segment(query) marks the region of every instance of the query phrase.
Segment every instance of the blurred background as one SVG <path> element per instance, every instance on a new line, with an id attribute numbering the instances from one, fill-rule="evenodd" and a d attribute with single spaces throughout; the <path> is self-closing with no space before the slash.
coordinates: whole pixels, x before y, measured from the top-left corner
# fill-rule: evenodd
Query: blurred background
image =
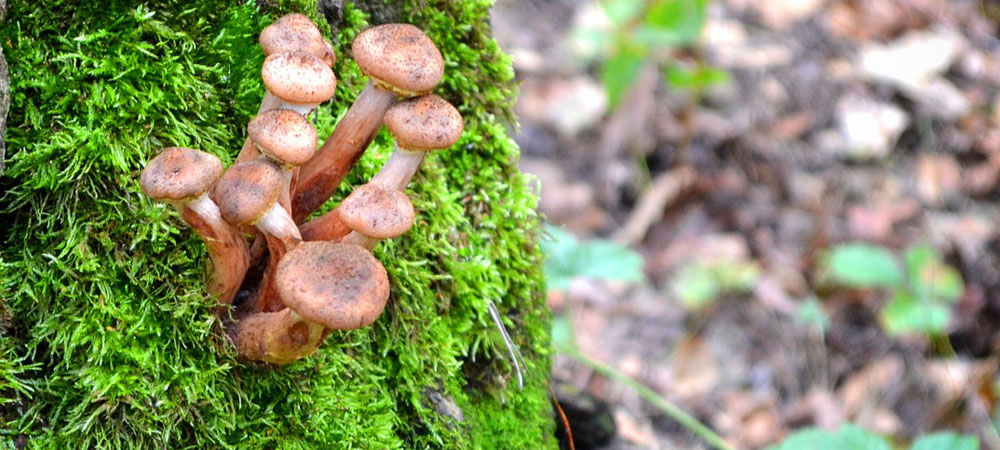
<path id="1" fill-rule="evenodd" d="M 517 104 L 522 169 L 537 178 L 541 210 L 550 226 L 545 244 L 557 356 L 552 385 L 571 425 L 578 449 L 1000 449 L 997 352 L 1000 323 L 1000 255 L 996 223 L 1000 214 L 1000 43 L 997 39 L 1000 5 L 988 0 L 499 0 L 492 13 L 496 37 L 513 59 L 522 90 Z"/>

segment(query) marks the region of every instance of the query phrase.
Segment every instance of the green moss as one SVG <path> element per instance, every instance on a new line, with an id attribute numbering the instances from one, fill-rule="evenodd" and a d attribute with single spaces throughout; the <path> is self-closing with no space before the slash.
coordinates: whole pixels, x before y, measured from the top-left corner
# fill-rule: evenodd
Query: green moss
<path id="1" fill-rule="evenodd" d="M 292 10 L 313 13 L 314 1 L 285 1 L 262 15 L 251 3 L 158 1 L 139 6 L 121 1 L 42 5 L 21 0 L 12 2 L 0 35 L 12 72 L 8 167 L 0 181 L 0 223 L 4 230 L 0 249 L 0 443 L 28 443 L 30 449 L 253 448 L 297 449 L 328 448 L 555 448 L 545 383 L 549 372 L 548 323 L 536 236 L 535 200 L 515 166 L 518 150 L 507 134 L 515 92 L 510 63 L 488 34 L 488 2 L 413 1 L 404 8 L 404 20 L 424 27 L 446 56 L 446 76 L 437 92 L 455 104 L 466 118 L 466 133 L 454 149 L 431 156 L 408 191 L 419 213 L 415 227 L 406 236 L 382 244 L 376 252 L 390 274 L 394 292 L 385 314 L 371 328 L 332 334 L 318 355 L 284 368 L 243 364 L 223 335 L 203 285 L 209 267 L 203 246 L 168 207 L 151 202 L 138 191 L 138 172 L 161 147 L 178 144 L 203 149 L 231 161 L 242 142 L 244 129 L 262 95 L 256 34 L 275 15 Z M 339 32 L 338 91 L 336 101 L 317 116 L 322 135 L 327 135 L 364 83 L 345 46 L 365 26 L 363 13 L 349 6 Z M 489 301 L 496 303 L 528 363 L 525 390 L 518 390 L 500 338 L 486 313 Z M 383 133 L 330 205 L 377 170 L 391 149 Z"/>

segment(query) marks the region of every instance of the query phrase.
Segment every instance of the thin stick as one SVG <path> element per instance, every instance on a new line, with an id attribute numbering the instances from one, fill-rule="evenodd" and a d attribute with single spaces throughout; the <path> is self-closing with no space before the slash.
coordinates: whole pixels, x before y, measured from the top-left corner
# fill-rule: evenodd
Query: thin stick
<path id="1" fill-rule="evenodd" d="M 640 397 L 659 409 L 680 424 L 700 437 L 716 449 L 723 450 L 735 450 L 735 448 L 729 445 L 723 438 L 708 427 L 651 389 L 629 376 L 599 361 L 584 355 L 575 349 L 559 348 L 558 351 L 582 363 L 597 372 L 609 378 L 619 382 L 636 391 Z"/>
<path id="2" fill-rule="evenodd" d="M 493 301 L 491 299 L 488 304 L 488 310 L 491 318 L 494 322 L 500 332 L 502 338 L 507 348 L 509 356 L 515 368 L 518 382 L 518 389 L 523 391 L 523 377 L 521 368 L 523 359 L 519 350 L 508 333 L 503 323 L 498 310 Z"/>

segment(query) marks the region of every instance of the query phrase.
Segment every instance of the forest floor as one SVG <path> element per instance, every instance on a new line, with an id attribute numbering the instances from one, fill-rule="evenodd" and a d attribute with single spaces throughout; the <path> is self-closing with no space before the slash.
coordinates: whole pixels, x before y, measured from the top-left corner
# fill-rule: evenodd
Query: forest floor
<path id="1" fill-rule="evenodd" d="M 645 68 L 618 108 L 610 109 L 599 78 L 600 62 L 581 58 L 573 36 L 600 16 L 600 6 L 583 0 L 500 0 L 493 13 L 496 37 L 512 56 L 522 86 L 517 108 L 523 170 L 537 176 L 541 189 L 541 210 L 549 221 L 584 239 L 611 239 L 642 254 L 645 283 L 626 283 L 579 279 L 549 296 L 555 314 L 570 319 L 579 351 L 620 370 L 684 408 L 739 448 L 767 448 L 802 426 L 833 428 L 850 421 L 902 444 L 934 430 L 946 429 L 978 436 L 984 448 L 1000 449 L 996 421 L 1000 334 L 1000 184 L 1000 56 L 995 3 L 966 0 L 768 0 L 715 0 L 698 43 L 671 54 L 677 61 L 700 61 L 729 73 L 729 80 L 700 92 L 670 88 L 653 65 Z M 934 273 L 957 269 L 963 282 L 945 305 L 941 332 L 912 332 L 906 321 L 926 324 L 939 309 L 916 309 L 908 319 L 892 316 L 893 300 L 927 273 L 910 273 L 896 286 L 838 280 L 831 254 L 854 242 L 865 242 L 902 267 L 911 267 L 918 250 L 940 260 Z M 630 390 L 566 356 L 558 356 L 553 376 L 608 404 L 617 432 L 611 442 L 585 448 L 634 449 L 700 449 L 708 446 Z M 859 271 L 874 259 L 862 254 Z"/>

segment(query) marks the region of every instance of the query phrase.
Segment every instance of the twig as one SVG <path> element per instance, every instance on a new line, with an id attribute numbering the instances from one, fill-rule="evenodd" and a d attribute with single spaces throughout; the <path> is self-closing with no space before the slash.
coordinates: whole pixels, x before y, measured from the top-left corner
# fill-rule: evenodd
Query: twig
<path id="1" fill-rule="evenodd" d="M 597 360 L 591 358 L 573 349 L 559 348 L 560 352 L 584 364 L 593 370 L 634 390 L 640 397 L 665 413 L 674 420 L 704 440 L 718 450 L 735 450 L 735 448 L 728 444 L 723 438 L 708 427 L 651 389 L 629 376 Z"/>
<path id="2" fill-rule="evenodd" d="M 625 246 L 634 244 L 642 240 L 652 225 L 662 217 L 664 208 L 673 201 L 696 181 L 697 175 L 693 168 L 686 166 L 682 166 L 670 171 L 659 174 L 653 180 L 649 187 L 642 195 L 637 205 L 631 212 L 623 226 L 611 236 L 613 240 Z"/>

